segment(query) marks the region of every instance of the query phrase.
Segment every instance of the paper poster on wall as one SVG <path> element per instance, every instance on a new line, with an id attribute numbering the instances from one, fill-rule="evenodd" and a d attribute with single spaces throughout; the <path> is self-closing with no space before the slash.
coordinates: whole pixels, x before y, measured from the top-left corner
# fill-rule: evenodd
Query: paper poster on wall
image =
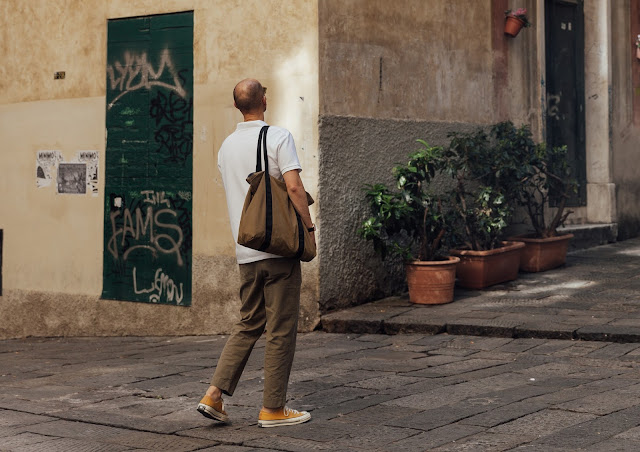
<path id="1" fill-rule="evenodd" d="M 77 161 L 86 164 L 86 176 L 87 190 L 92 196 L 97 197 L 98 195 L 98 175 L 99 151 L 77 151 Z"/>
<path id="2" fill-rule="evenodd" d="M 52 183 L 54 177 L 57 173 L 58 165 L 63 161 L 63 157 L 60 151 L 56 150 L 37 150 L 36 165 L 36 180 L 38 188 L 49 187 Z"/>
<path id="3" fill-rule="evenodd" d="M 87 190 L 87 167 L 86 163 L 60 163 L 58 166 L 57 182 L 58 192 L 60 194 L 86 194 Z"/>

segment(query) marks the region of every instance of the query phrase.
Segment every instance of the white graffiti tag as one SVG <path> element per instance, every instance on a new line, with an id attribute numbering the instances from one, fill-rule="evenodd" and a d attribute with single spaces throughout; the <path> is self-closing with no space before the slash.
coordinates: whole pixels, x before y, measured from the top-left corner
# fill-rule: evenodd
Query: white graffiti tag
<path id="1" fill-rule="evenodd" d="M 557 95 L 549 94 L 547 98 L 548 104 L 547 115 L 555 119 L 565 119 L 560 117 L 560 110 L 559 106 L 561 101 L 562 95 L 562 91 Z"/>
<path id="2" fill-rule="evenodd" d="M 110 218 L 112 234 L 107 244 L 107 248 L 115 259 L 119 257 L 119 248 L 125 248 L 128 238 L 139 243 L 127 247 L 122 256 L 126 260 L 131 252 L 140 249 L 150 250 L 155 258 L 158 252 L 165 254 L 175 254 L 177 265 L 182 266 L 183 262 L 180 250 L 183 240 L 183 232 L 178 224 L 171 222 L 163 221 L 162 216 L 176 218 L 177 214 L 174 210 L 166 208 L 154 211 L 152 206 L 148 206 L 145 214 L 139 207 L 134 210 L 133 215 L 130 209 L 117 210 L 110 213 Z M 123 222 L 120 228 L 115 222 L 121 214 L 123 215 Z M 165 232 L 173 231 L 173 235 L 158 232 L 164 229 Z"/>
<path id="3" fill-rule="evenodd" d="M 143 202 L 152 204 L 153 205 L 165 204 L 167 207 L 171 207 L 169 200 L 165 198 L 165 191 L 156 192 L 153 190 L 145 190 L 140 193 L 146 197 Z"/>
<path id="4" fill-rule="evenodd" d="M 177 304 L 181 304 L 184 295 L 183 286 L 183 282 L 178 285 L 167 275 L 163 272 L 162 268 L 158 268 L 155 273 L 154 279 L 151 285 L 148 289 L 138 289 L 137 284 L 137 270 L 135 266 L 133 269 L 133 284 L 135 294 L 149 294 L 149 302 L 158 303 L 163 295 L 164 294 L 167 302 L 173 302 L 175 298 Z"/>
<path id="5" fill-rule="evenodd" d="M 175 255 L 177 266 L 184 266 L 181 248 L 185 239 L 183 230 L 179 223 L 179 211 L 172 207 L 172 203 L 164 191 L 145 190 L 140 192 L 145 197 L 138 203 L 134 203 L 127 207 L 123 206 L 122 197 L 115 197 L 112 205 L 118 209 L 109 212 L 109 218 L 111 225 L 111 235 L 107 243 L 107 249 L 115 259 L 121 257 L 126 261 L 130 254 L 137 250 L 143 250 L 150 251 L 155 259 L 159 254 Z"/>
<path id="6" fill-rule="evenodd" d="M 124 57 L 124 63 L 117 61 L 107 66 L 107 76 L 111 90 L 117 90 L 121 92 L 107 105 L 110 110 L 120 98 L 128 93 L 141 89 L 149 89 L 153 86 L 157 86 L 167 88 L 174 91 L 183 98 L 186 96 L 186 92 L 181 83 L 179 74 L 172 62 L 169 51 L 170 50 L 166 49 L 162 53 L 158 69 L 155 71 L 150 62 L 147 61 L 147 53 L 142 53 L 137 55 L 129 52 L 125 52 Z M 166 68 L 173 78 L 173 84 L 167 83 L 159 80 Z"/>

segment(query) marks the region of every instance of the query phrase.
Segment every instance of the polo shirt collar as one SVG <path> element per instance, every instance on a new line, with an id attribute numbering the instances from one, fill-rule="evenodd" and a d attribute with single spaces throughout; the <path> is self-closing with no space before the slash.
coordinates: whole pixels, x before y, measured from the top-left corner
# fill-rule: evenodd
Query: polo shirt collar
<path id="1" fill-rule="evenodd" d="M 251 121 L 241 122 L 237 124 L 237 128 L 236 130 L 246 129 L 256 127 L 260 127 L 268 125 L 265 121 L 259 120 L 253 120 L 255 121 Z"/>

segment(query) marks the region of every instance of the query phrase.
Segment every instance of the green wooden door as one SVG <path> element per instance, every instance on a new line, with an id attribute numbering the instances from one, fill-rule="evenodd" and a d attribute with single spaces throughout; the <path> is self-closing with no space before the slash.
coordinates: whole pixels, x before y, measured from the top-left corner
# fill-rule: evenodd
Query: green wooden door
<path id="1" fill-rule="evenodd" d="M 179 13 L 108 21 L 106 113 L 105 202 L 104 234 L 103 298 L 110 299 L 190 306 L 192 296 L 191 270 L 192 266 L 192 165 L 193 143 L 193 12 Z"/>

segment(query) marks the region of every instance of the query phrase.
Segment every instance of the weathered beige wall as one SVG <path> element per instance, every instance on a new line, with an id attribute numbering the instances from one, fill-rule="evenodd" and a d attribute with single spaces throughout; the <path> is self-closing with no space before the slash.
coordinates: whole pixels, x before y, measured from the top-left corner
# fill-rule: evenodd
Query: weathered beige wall
<path id="1" fill-rule="evenodd" d="M 0 298 L 0 337 L 33 335 L 186 334 L 209 334 L 229 331 L 237 313 L 237 269 L 222 185 L 216 166 L 217 148 L 242 118 L 234 108 L 231 92 L 236 82 L 245 77 L 259 78 L 268 89 L 267 122 L 288 128 L 294 135 L 304 171 L 302 175 L 307 190 L 317 196 L 318 86 L 317 0 L 268 1 L 148 0 L 144 1 L 104 0 L 29 1 L 7 0 L 0 3 L 0 134 L 0 229 L 4 230 L 3 271 L 3 294 Z M 193 301 L 190 308 L 99 300 L 102 284 L 106 54 L 106 25 L 108 19 L 184 11 L 194 10 Z M 36 189 L 36 150 L 61 150 L 68 161 L 78 149 L 100 151 L 100 196 L 57 195 L 54 189 Z M 317 323 L 317 262 L 304 265 L 302 328 L 309 329 Z M 66 71 L 65 80 L 53 80 L 55 71 Z"/>
<path id="2" fill-rule="evenodd" d="M 487 0 L 472 1 L 462 0 L 393 1 L 393 8 L 386 0 L 319 0 L 320 51 L 320 111 L 322 115 L 343 115 L 373 118 L 424 120 L 486 124 L 509 118 L 517 122 L 532 121 L 536 124 L 540 117 L 539 72 L 537 60 L 536 27 L 522 31 L 515 40 L 503 35 L 504 11 L 510 3 Z M 537 9 L 535 0 L 524 0 L 515 5 L 527 7 L 534 23 Z"/>
<path id="3" fill-rule="evenodd" d="M 447 133 L 473 130 L 477 126 L 510 119 L 517 123 L 528 122 L 539 137 L 542 132 L 542 105 L 539 44 L 538 9 L 536 1 L 456 0 L 398 0 L 391 3 L 384 0 L 319 0 L 320 92 L 320 228 L 324 235 L 320 247 L 320 305 L 324 311 L 381 297 L 402 288 L 404 277 L 401 265 L 392 261 L 382 264 L 371 250 L 371 244 L 357 237 L 357 229 L 367 214 L 362 187 L 366 184 L 389 181 L 391 168 L 416 149 L 415 140 L 421 137 L 433 145 L 448 144 Z M 534 27 L 524 30 L 514 39 L 504 36 L 504 11 L 509 7 L 527 7 Z"/>
<path id="4" fill-rule="evenodd" d="M 640 232 L 640 162 L 638 150 L 640 146 L 640 124 L 634 121 L 634 97 L 637 101 L 640 85 L 638 78 L 640 62 L 636 57 L 635 40 L 640 28 L 640 19 L 637 15 L 640 10 L 640 2 L 636 0 L 621 0 L 612 11 L 611 16 L 612 32 L 610 49 L 613 69 L 612 74 L 612 134 L 611 141 L 614 152 L 612 162 L 612 178 L 615 183 L 617 220 L 620 240 L 638 236 Z"/>

